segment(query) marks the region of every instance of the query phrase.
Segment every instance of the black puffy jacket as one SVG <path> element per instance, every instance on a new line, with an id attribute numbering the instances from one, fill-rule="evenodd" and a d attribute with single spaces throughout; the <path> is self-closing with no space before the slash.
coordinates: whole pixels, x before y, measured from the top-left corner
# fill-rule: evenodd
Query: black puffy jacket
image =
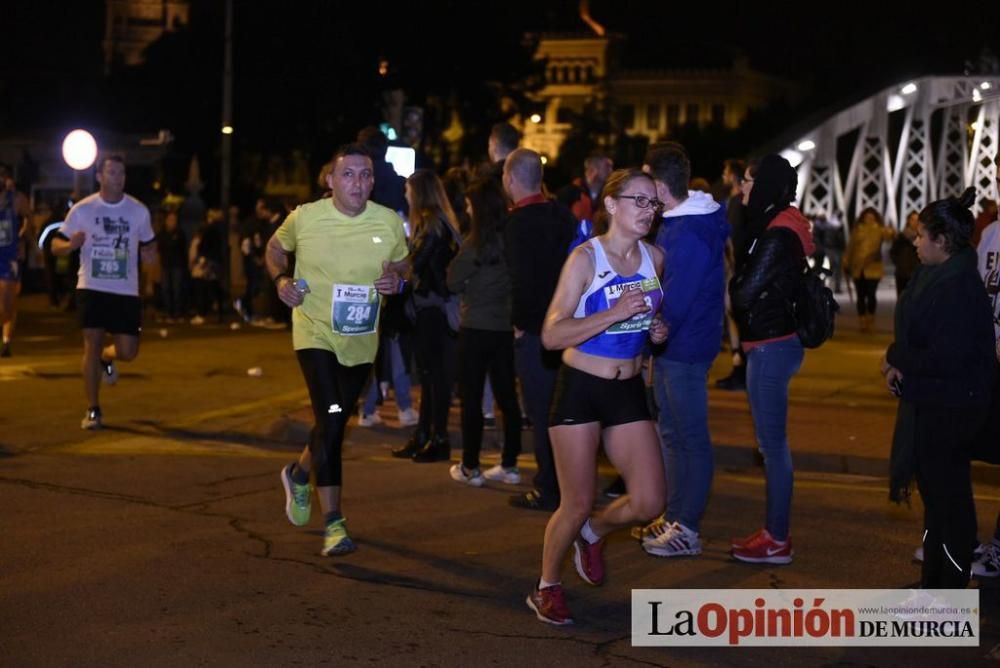
<path id="1" fill-rule="evenodd" d="M 804 269 L 805 259 L 804 249 L 798 235 L 788 227 L 771 227 L 757 241 L 741 270 L 731 281 L 729 287 L 732 308 L 739 330 L 741 340 L 746 343 L 777 338 L 796 332 L 797 327 L 789 298 L 794 295 Z"/>

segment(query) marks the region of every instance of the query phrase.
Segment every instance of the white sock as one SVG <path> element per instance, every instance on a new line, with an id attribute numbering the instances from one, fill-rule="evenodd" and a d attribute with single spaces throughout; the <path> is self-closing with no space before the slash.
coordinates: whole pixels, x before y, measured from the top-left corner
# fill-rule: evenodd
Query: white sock
<path id="1" fill-rule="evenodd" d="M 588 543 L 593 544 L 598 542 L 600 538 L 593 530 L 591 524 L 591 520 L 588 518 L 581 528 L 580 534 Z"/>
<path id="2" fill-rule="evenodd" d="M 543 578 L 539 578 L 538 588 L 539 590 L 554 586 L 561 585 L 561 581 L 557 582 L 548 582 Z"/>

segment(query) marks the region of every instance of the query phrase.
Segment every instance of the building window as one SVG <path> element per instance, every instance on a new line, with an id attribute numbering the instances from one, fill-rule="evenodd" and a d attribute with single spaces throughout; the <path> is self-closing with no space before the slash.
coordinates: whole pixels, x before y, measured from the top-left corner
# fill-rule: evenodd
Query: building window
<path id="1" fill-rule="evenodd" d="M 721 104 L 714 104 L 711 109 L 712 119 L 712 123 L 718 125 L 723 126 L 725 123 L 725 107 Z"/>
<path id="2" fill-rule="evenodd" d="M 666 129 L 670 131 L 674 130 L 680 125 L 680 106 L 677 104 L 668 104 L 666 110 L 667 119 Z"/>
<path id="3" fill-rule="evenodd" d="M 647 106 L 646 123 L 647 130 L 659 130 L 661 121 L 660 116 L 660 104 L 650 104 Z"/>
<path id="4" fill-rule="evenodd" d="M 618 115 L 620 126 L 625 129 L 630 129 L 634 127 L 635 123 L 635 109 L 634 105 L 623 105 L 619 107 Z"/>
<path id="5" fill-rule="evenodd" d="M 586 83 L 593 83 L 594 79 L 594 71 L 593 67 L 589 66 L 585 69 L 586 77 Z"/>
<path id="6" fill-rule="evenodd" d="M 685 123 L 689 125 L 696 125 L 699 121 L 699 104 L 687 104 L 685 114 Z"/>

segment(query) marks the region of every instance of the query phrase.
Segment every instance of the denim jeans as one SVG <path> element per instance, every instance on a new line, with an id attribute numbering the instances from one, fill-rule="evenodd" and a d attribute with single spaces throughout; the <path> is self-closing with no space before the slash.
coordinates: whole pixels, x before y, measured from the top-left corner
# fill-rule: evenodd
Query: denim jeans
<path id="1" fill-rule="evenodd" d="M 396 395 L 397 408 L 402 411 L 412 408 L 411 391 L 411 385 L 406 366 L 404 362 L 398 337 L 383 336 L 379 342 L 382 349 L 382 369 L 389 372 L 383 374 L 383 378 L 390 379 Z M 378 386 L 377 374 L 373 374 L 366 393 L 363 408 L 363 415 L 371 415 L 376 410 Z"/>
<path id="2" fill-rule="evenodd" d="M 559 353 L 545 350 L 542 345 L 540 335 L 526 332 L 514 341 L 515 364 L 528 415 L 533 423 L 533 443 L 537 469 L 533 482 L 535 488 L 547 502 L 556 503 L 560 497 L 558 482 L 548 430 L 548 416 L 555 388 L 555 383 L 559 360 Z"/>
<path id="3" fill-rule="evenodd" d="M 782 541 L 788 538 L 793 480 L 792 463 L 787 435 L 788 389 L 791 379 L 800 368 L 804 355 L 803 347 L 796 336 L 789 339 L 753 347 L 748 354 L 746 383 L 757 442 L 764 459 L 767 487 L 766 516 L 766 528 L 776 540 Z"/>
<path id="4" fill-rule="evenodd" d="M 658 412 L 658 419 L 668 496 L 665 517 L 668 522 L 678 522 L 697 533 L 706 507 L 713 476 L 714 463 L 707 418 L 708 399 L 706 383 L 711 362 L 689 363 L 669 360 L 659 357 L 654 362 L 654 389 Z"/>

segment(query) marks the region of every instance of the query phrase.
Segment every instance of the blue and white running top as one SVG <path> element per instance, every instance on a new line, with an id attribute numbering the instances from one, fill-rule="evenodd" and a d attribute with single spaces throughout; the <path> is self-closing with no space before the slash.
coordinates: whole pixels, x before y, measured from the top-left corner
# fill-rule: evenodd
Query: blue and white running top
<path id="1" fill-rule="evenodd" d="M 21 221 L 15 209 L 14 192 L 0 193 L 0 280 L 15 281 L 19 280 L 18 251 L 18 245 Z"/>
<path id="2" fill-rule="evenodd" d="M 647 333 L 654 316 L 659 310 L 663 293 L 652 258 L 644 242 L 640 242 L 641 262 L 637 273 L 628 277 L 619 276 L 611 266 L 600 241 L 594 237 L 590 241 L 593 251 L 595 267 L 593 279 L 579 302 L 573 317 L 582 318 L 612 308 L 623 291 L 637 285 L 643 291 L 648 311 L 638 314 L 627 320 L 616 323 L 603 332 L 576 346 L 581 352 L 593 355 L 618 359 L 634 358 L 641 353 L 647 340 Z"/>

